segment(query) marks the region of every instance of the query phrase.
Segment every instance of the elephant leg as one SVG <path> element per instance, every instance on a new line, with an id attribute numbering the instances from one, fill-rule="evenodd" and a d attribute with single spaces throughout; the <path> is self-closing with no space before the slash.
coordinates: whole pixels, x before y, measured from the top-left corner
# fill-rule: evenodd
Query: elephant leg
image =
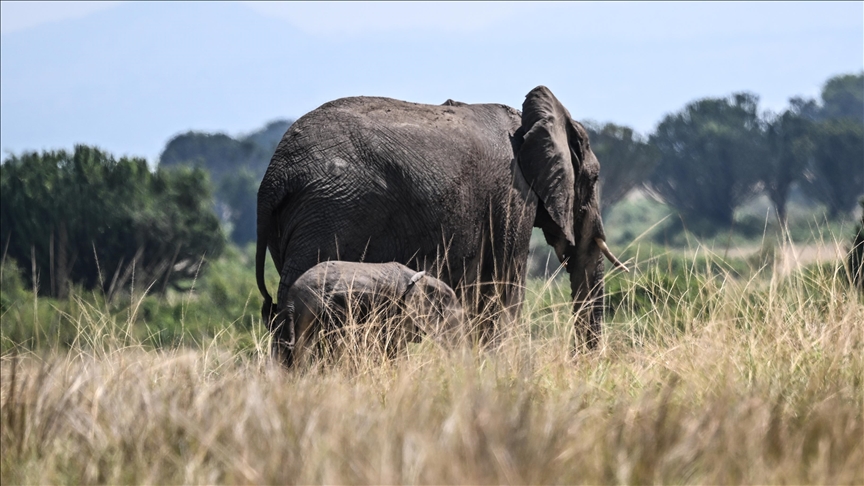
<path id="1" fill-rule="evenodd" d="M 299 310 L 295 325 L 296 340 L 293 349 L 293 354 L 294 362 L 301 366 L 309 363 L 315 358 L 316 352 L 318 332 L 320 329 L 320 312 L 316 313 L 312 312 L 307 308 Z"/>
<path id="2" fill-rule="evenodd" d="M 299 338 L 298 331 L 303 331 L 307 310 L 295 308 L 297 304 L 288 297 L 288 291 L 302 274 L 317 263 L 317 259 L 289 256 L 283 259 L 283 267 L 280 273 L 280 280 L 277 295 L 277 304 L 278 312 L 270 327 L 272 336 L 271 345 L 271 357 L 287 367 L 291 367 L 296 361 L 296 352 Z"/>
<path id="3" fill-rule="evenodd" d="M 488 259 L 484 264 L 480 272 L 480 283 L 475 286 L 473 298 L 473 305 L 475 312 L 475 328 L 480 345 L 494 347 L 499 341 L 501 327 L 505 319 L 504 292 L 505 287 L 499 279 L 500 277 L 493 259 Z"/>
<path id="4" fill-rule="evenodd" d="M 512 191 L 505 195 L 499 211 L 491 213 L 493 218 L 490 222 L 492 229 L 491 245 L 493 258 L 491 262 L 492 280 L 495 284 L 495 304 L 497 332 L 515 325 L 520 313 L 525 292 L 524 286 L 526 278 L 527 262 L 531 233 L 536 213 L 535 205 L 526 204 L 525 195 L 516 191 Z"/>
<path id="5" fill-rule="evenodd" d="M 493 245 L 493 259 L 487 265 L 486 273 L 492 275 L 482 277 L 485 282 L 493 282 L 485 292 L 487 298 L 489 310 L 494 318 L 493 325 L 491 329 L 493 339 L 498 340 L 503 331 L 515 325 L 519 318 L 525 294 L 525 285 L 527 267 L 525 255 L 527 255 L 531 226 L 524 218 L 518 218 L 515 214 L 512 220 L 504 221 L 499 231 L 500 237 L 498 242 Z"/>
<path id="6" fill-rule="evenodd" d="M 271 359 L 281 364 L 286 368 L 291 368 L 294 364 L 294 353 L 296 342 L 296 336 L 294 331 L 295 323 L 294 306 L 292 305 L 277 314 L 270 327 L 271 337 Z"/>
<path id="7" fill-rule="evenodd" d="M 473 279 L 464 279 L 459 289 L 460 298 L 472 324 L 472 333 L 481 345 L 494 346 L 499 340 L 500 331 L 517 319 L 523 294 L 518 276 L 512 269 L 515 256 L 504 248 L 496 248 L 494 236 L 483 241 L 480 254 L 474 263 L 466 263 L 465 271 L 472 270 Z"/>
<path id="8" fill-rule="evenodd" d="M 485 319 L 485 325 L 481 330 L 484 337 L 484 341 L 494 346 L 501 341 L 503 334 L 507 329 L 511 329 L 517 322 L 520 314 L 524 293 L 523 285 L 516 279 L 509 275 L 502 272 L 496 272 L 494 283 L 487 285 L 484 291 L 486 299 L 486 312 L 490 319 Z"/>

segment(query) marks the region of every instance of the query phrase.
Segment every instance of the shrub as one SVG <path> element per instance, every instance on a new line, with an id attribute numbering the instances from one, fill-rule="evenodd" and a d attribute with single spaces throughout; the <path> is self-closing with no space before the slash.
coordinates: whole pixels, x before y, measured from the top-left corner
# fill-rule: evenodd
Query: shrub
<path id="1" fill-rule="evenodd" d="M 187 168 L 150 172 L 144 159 L 114 157 L 95 148 L 78 145 L 72 154 L 65 151 L 33 152 L 9 157 L 0 168 L 0 241 L 23 270 L 25 280 L 33 283 L 39 293 L 64 298 L 70 284 L 78 284 L 89 290 L 99 288 L 110 296 L 115 290 L 133 282 L 142 289 L 152 285 L 155 291 L 164 292 L 167 287 L 182 288 L 182 281 L 194 278 L 204 257 L 215 258 L 222 251 L 224 240 L 213 206 L 210 186 L 204 170 Z"/>

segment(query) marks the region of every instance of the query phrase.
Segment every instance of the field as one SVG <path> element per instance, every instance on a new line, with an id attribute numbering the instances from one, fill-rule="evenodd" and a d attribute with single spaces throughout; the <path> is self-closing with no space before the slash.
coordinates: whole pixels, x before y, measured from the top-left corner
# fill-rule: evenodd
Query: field
<path id="1" fill-rule="evenodd" d="M 635 237 L 637 244 L 612 246 L 637 269 L 628 275 L 610 271 L 607 281 L 608 313 L 599 351 L 574 350 L 568 289 L 562 277 L 531 278 L 521 322 L 505 330 L 497 345 L 483 350 L 465 343 L 448 349 L 426 339 L 391 361 L 373 352 L 350 351 L 331 362 L 286 372 L 268 363 L 268 341 L 256 316 L 260 307 L 248 250 L 234 250 L 212 266 L 190 292 L 157 297 L 135 288 L 108 303 L 103 296 L 78 289 L 64 302 L 38 297 L 9 265 L 4 265 L 0 381 L 0 462 L 2 483 L 207 483 L 505 483 L 516 484 L 609 483 L 767 483 L 864 484 L 864 297 L 849 286 L 848 275 L 834 255 L 851 233 L 845 226 L 832 238 L 816 237 L 797 246 L 764 236 L 747 254 L 724 248 L 722 234 L 712 243 L 692 242 L 676 250 Z M 826 257 L 788 261 L 804 247 L 824 248 Z"/>

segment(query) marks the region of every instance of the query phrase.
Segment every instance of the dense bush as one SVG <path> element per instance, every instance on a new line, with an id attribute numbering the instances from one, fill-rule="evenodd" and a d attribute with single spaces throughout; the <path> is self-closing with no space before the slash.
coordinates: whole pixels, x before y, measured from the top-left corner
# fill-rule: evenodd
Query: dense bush
<path id="1" fill-rule="evenodd" d="M 5 257 L 14 259 L 23 271 L 25 280 L 43 294 L 63 297 L 72 283 L 87 289 L 99 288 L 109 296 L 116 290 L 130 283 L 141 288 L 153 285 L 153 291 L 162 292 L 169 287 L 182 288 L 181 282 L 194 277 L 205 257 L 214 258 L 223 250 L 224 240 L 218 219 L 212 209 L 211 191 L 206 172 L 199 169 L 149 170 L 143 158 L 116 158 L 95 148 L 78 145 L 72 154 L 62 150 L 40 153 L 32 152 L 8 158 L 0 167 L 0 239 L 4 245 Z"/>

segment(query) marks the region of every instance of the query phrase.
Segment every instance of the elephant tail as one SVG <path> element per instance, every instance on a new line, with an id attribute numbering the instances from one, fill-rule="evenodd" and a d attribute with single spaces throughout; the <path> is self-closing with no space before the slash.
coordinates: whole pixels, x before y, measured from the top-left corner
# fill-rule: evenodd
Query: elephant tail
<path id="1" fill-rule="evenodd" d="M 257 241 L 257 246 L 255 263 L 256 267 L 256 278 L 259 291 L 264 299 L 265 301 L 265 306 L 272 304 L 272 298 L 267 289 L 264 274 L 267 245 L 267 238 L 259 233 Z"/>
<path id="2" fill-rule="evenodd" d="M 262 318 L 262 322 L 270 328 L 275 316 L 276 309 L 271 296 L 267 290 L 264 275 L 267 245 L 268 238 L 259 232 L 257 243 L 256 257 L 255 261 L 256 267 L 256 279 L 259 291 L 264 299 L 261 312 Z"/>
<path id="3" fill-rule="evenodd" d="M 272 298 L 267 289 L 264 275 L 268 242 L 271 238 L 271 234 L 273 223 L 273 213 L 281 204 L 289 191 L 286 174 L 280 171 L 281 164 L 275 164 L 271 161 L 258 190 L 257 201 L 257 246 L 255 263 L 256 267 L 256 278 L 258 289 L 264 300 L 264 309 L 268 309 L 272 302 Z M 278 255 L 274 255 L 274 261 L 279 265 Z"/>

